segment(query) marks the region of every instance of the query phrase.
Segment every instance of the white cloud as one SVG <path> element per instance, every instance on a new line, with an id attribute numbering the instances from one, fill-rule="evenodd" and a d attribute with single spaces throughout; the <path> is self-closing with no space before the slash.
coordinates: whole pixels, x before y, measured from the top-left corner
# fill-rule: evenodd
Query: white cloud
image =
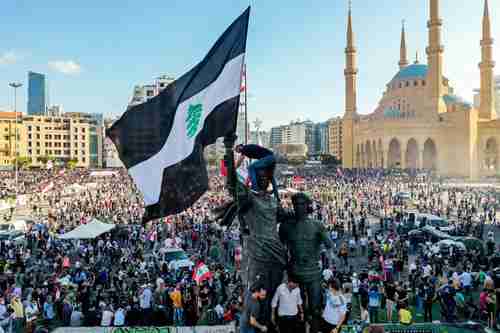
<path id="1" fill-rule="evenodd" d="M 19 57 L 18 56 L 15 52 L 11 51 L 7 51 L 5 52 L 0 54 L 0 65 L 4 65 L 13 64 L 17 61 Z"/>
<path id="2" fill-rule="evenodd" d="M 81 73 L 82 69 L 80 65 L 76 62 L 72 60 L 64 61 L 60 60 L 58 61 L 50 61 L 48 64 L 51 69 L 60 72 L 64 74 L 72 75 L 76 75 L 80 73 Z"/>

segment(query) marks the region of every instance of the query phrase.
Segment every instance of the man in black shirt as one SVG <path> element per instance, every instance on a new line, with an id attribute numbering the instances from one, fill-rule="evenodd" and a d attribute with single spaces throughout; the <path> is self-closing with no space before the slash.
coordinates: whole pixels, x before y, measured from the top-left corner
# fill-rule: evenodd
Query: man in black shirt
<path id="1" fill-rule="evenodd" d="M 427 322 L 432 322 L 432 308 L 435 297 L 435 292 L 434 287 L 430 281 L 426 281 L 426 283 L 424 289 L 424 321 Z"/>
<path id="2" fill-rule="evenodd" d="M 386 299 L 387 320 L 390 324 L 392 321 L 392 316 L 395 309 L 396 301 L 396 288 L 392 282 L 388 281 L 387 281 L 384 286 L 384 291 Z"/>

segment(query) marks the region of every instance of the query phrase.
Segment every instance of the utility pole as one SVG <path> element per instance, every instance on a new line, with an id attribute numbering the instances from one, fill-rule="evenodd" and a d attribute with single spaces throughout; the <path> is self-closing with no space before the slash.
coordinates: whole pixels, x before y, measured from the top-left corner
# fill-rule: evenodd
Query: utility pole
<path id="1" fill-rule="evenodd" d="M 13 82 L 8 84 L 10 87 L 14 88 L 14 102 L 15 124 L 14 130 L 15 134 L 14 154 L 15 162 L 15 184 L 16 204 L 16 208 L 17 206 L 17 198 L 19 190 L 18 185 L 18 148 L 17 150 L 18 142 L 18 124 L 17 103 L 17 89 L 21 87 L 23 83 Z"/>

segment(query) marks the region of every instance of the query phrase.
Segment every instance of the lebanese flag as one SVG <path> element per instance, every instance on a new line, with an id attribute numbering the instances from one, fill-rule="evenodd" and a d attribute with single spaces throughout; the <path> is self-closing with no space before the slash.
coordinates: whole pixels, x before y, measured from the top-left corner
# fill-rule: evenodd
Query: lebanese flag
<path id="1" fill-rule="evenodd" d="M 227 168 L 225 164 L 225 161 L 222 159 L 220 162 L 220 173 L 222 177 L 227 177 Z"/>
<path id="2" fill-rule="evenodd" d="M 242 93 L 246 92 L 246 64 L 243 65 L 242 77 L 241 82 L 240 93 Z"/>
<path id="3" fill-rule="evenodd" d="M 213 277 L 212 273 L 205 264 L 201 261 L 200 261 L 196 266 L 193 272 L 193 276 L 192 277 L 194 281 L 199 285 L 202 281 L 207 280 Z"/>
<path id="4" fill-rule="evenodd" d="M 47 193 L 49 191 L 54 188 L 54 184 L 55 183 L 51 182 L 49 183 L 43 187 L 41 192 L 43 193 Z"/>
<path id="5" fill-rule="evenodd" d="M 293 176 L 293 180 L 292 180 L 295 185 L 299 184 L 303 184 L 305 183 L 305 179 L 303 177 L 299 176 Z"/>

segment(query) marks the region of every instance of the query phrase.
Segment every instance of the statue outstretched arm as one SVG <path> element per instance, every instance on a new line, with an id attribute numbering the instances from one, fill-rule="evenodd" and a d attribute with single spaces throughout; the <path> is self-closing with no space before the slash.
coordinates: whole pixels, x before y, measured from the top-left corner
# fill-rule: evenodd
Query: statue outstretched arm
<path id="1" fill-rule="evenodd" d="M 227 171 L 226 182 L 226 186 L 230 194 L 234 199 L 241 206 L 246 206 L 248 202 L 248 189 L 242 184 L 238 181 L 236 173 L 236 166 L 235 164 L 233 147 L 236 140 L 236 136 L 228 136 L 224 138 L 224 142 L 225 150 L 224 160 Z"/>

